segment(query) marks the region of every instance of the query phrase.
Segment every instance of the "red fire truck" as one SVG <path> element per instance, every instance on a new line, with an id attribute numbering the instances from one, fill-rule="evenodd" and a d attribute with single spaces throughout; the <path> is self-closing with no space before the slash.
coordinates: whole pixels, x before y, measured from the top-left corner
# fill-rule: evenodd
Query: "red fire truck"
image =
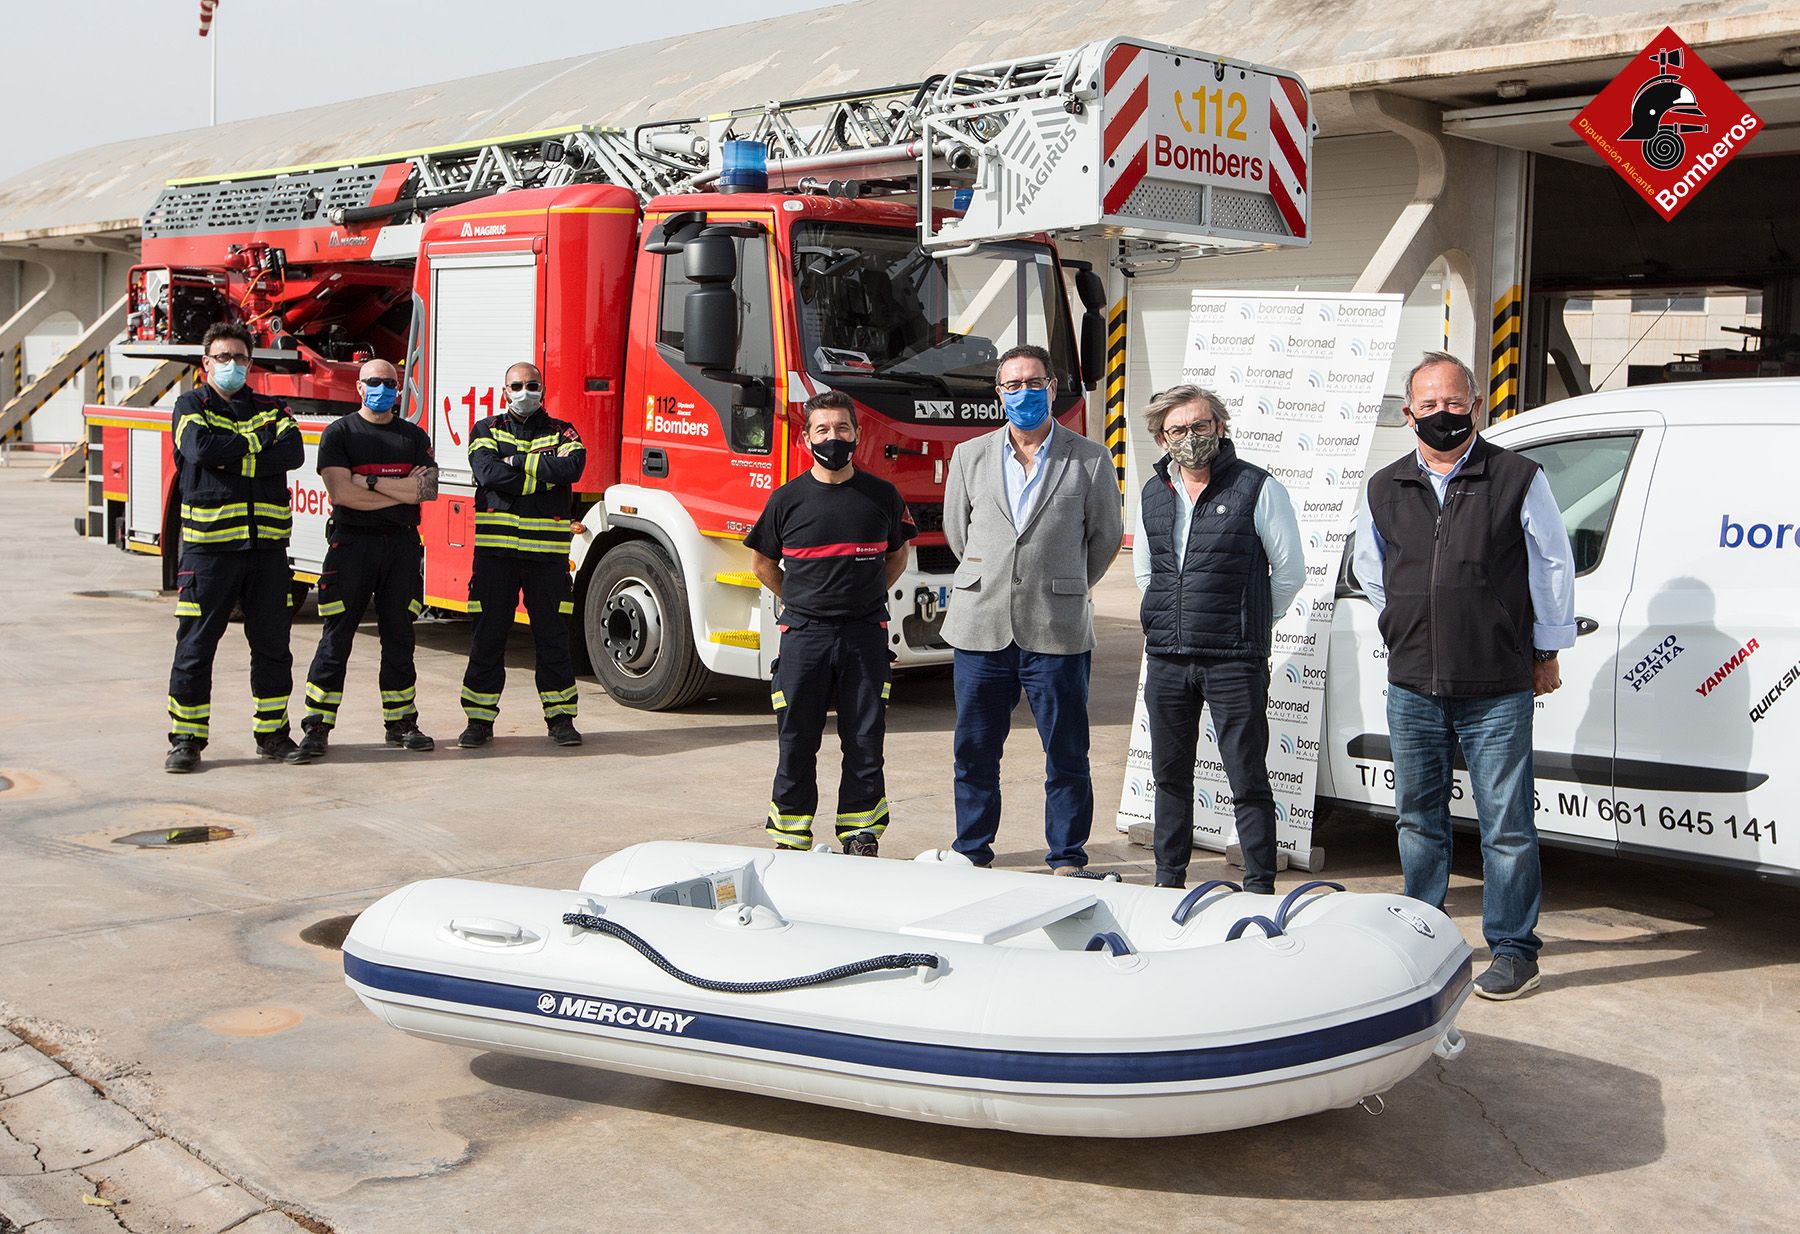
<path id="1" fill-rule="evenodd" d="M 1311 124 L 1304 87 L 1287 73 L 1134 40 L 1113 40 L 1058 54 L 979 66 L 912 85 L 778 103 L 740 113 L 616 129 L 574 128 L 460 147 L 170 184 L 143 221 L 143 263 L 131 271 L 125 354 L 190 364 L 207 324 L 231 317 L 253 329 L 259 389 L 289 401 L 311 450 L 328 418 L 354 410 L 357 364 L 374 355 L 403 364 L 406 414 L 432 434 L 442 493 L 424 512 L 426 603 L 443 611 L 466 609 L 475 513 L 466 449 L 471 424 L 503 407 L 498 388 L 508 365 L 529 358 L 544 370 L 547 408 L 577 426 L 588 446 L 573 552 L 578 639 L 599 679 L 622 704 L 661 710 L 694 700 L 712 676 L 767 677 L 777 638 L 772 597 L 757 584 L 741 541 L 773 489 L 807 465 L 799 407 L 826 387 L 855 398 L 863 428 L 856 464 L 897 484 L 921 529 L 909 569 L 890 595 L 891 645 L 900 667 L 948 660 L 939 632 L 956 563 L 941 534 L 942 485 L 951 449 L 1003 419 L 991 386 L 997 354 L 1020 342 L 1046 346 L 1059 384 L 1055 414 L 1074 431 L 1088 431 L 1086 397 L 1106 370 L 1105 308 L 1121 312 L 1125 273 L 1216 251 L 1306 243 Z M 87 527 L 128 550 L 157 553 L 180 542 L 167 410 L 89 407 L 90 473 L 106 505 Z M 330 504 L 310 464 L 292 477 L 296 587 L 317 580 Z M 1059 257 L 1051 236 L 1106 243 L 1107 273 Z M 1109 393 L 1122 413 L 1122 355 Z"/>

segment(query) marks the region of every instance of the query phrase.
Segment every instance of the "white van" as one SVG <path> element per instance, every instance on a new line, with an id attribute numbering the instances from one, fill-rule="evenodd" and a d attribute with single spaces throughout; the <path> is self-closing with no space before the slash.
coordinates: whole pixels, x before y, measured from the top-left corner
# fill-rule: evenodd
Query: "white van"
<path id="1" fill-rule="evenodd" d="M 1541 464 L 1567 523 L 1577 567 L 1575 601 L 1580 637 L 1561 657 L 1562 689 L 1537 702 L 1534 734 L 1537 826 L 1545 842 L 1744 869 L 1767 877 L 1800 881 L 1800 482 L 1800 379 L 1659 384 L 1560 401 L 1483 431 L 1492 440 Z M 1393 815 L 1393 771 L 1385 717 L 1386 653 L 1372 607 L 1355 580 L 1347 551 L 1331 635 L 1319 796 Z M 1466 772 L 1458 770 L 1451 812 L 1464 820 L 1475 818 Z"/>

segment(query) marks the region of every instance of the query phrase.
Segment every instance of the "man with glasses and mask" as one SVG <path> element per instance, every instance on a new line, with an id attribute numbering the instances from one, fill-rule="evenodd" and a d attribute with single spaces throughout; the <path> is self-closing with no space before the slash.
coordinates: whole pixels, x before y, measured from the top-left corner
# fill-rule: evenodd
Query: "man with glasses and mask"
<path id="1" fill-rule="evenodd" d="M 1397 824 L 1406 895 L 1442 908 L 1448 887 L 1454 842 L 1449 811 L 1455 750 L 1464 755 L 1479 821 L 1483 858 L 1483 928 L 1493 962 L 1475 982 L 1476 994 L 1495 1001 L 1515 998 L 1539 986 L 1537 924 L 1541 895 L 1532 756 L 1533 699 L 1560 688 L 1558 650 L 1574 644 L 1573 559 L 1565 524 L 1540 466 L 1483 438 L 1477 432 L 1482 404 L 1471 369 L 1451 354 L 1429 351 L 1407 376 L 1405 414 L 1417 437 L 1418 449 L 1371 475 L 1359 513 L 1353 566 L 1374 608 L 1388 653 L 1387 713 L 1394 766 Z"/>
<path id="2" fill-rule="evenodd" d="M 576 428 L 544 412 L 542 376 L 534 364 L 518 363 L 508 369 L 503 387 L 507 410 L 473 425 L 467 455 L 477 486 L 475 505 L 475 549 L 469 592 L 474 631 L 460 698 L 468 721 L 457 743 L 465 750 L 490 743 L 505 679 L 504 656 L 516 609 L 522 595 L 535 645 L 536 682 L 550 739 L 560 746 L 578 746 L 583 741 L 573 722 L 577 709 L 577 693 L 565 619 L 573 610 L 569 560 L 574 485 L 586 466 L 585 448 Z"/>
<path id="3" fill-rule="evenodd" d="M 1093 794 L 1089 764 L 1088 693 L 1094 640 L 1090 589 L 1103 577 L 1123 542 L 1120 494 L 1110 455 L 1102 445 L 1056 424 L 1052 411 L 1058 390 L 1046 349 L 1022 344 L 1001 356 L 995 386 L 1008 423 L 996 431 L 962 443 L 952 454 L 945 491 L 944 532 L 959 561 L 942 635 L 954 649 L 956 720 L 953 745 L 957 851 L 977 866 L 991 865 L 1001 810 L 1000 763 L 1013 712 L 1022 692 L 1029 700 L 1046 756 L 1045 807 L 1046 862 L 1054 874 L 1091 878 L 1085 846 L 1092 824 Z"/>
<path id="4" fill-rule="evenodd" d="M 317 467 L 331 502 L 327 549 L 316 594 L 323 632 L 307 678 L 300 752 L 309 759 L 324 757 L 337 719 L 351 646 L 370 601 L 374 602 L 381 649 L 378 684 L 388 747 L 424 753 L 435 745 L 418 727 L 413 623 L 422 610 L 421 504 L 435 498 L 437 477 L 426 431 L 397 414 L 400 375 L 393 364 L 377 358 L 363 363 L 358 378 L 359 409 L 331 423 L 320 436 Z"/>
<path id="5" fill-rule="evenodd" d="M 844 394 L 828 390 L 806 403 L 805 431 L 814 466 L 775 491 L 746 539 L 756 576 L 782 603 L 780 653 L 772 668 L 771 699 L 778 728 L 779 756 L 766 828 L 777 849 L 810 849 L 818 794 L 816 761 L 828 710 L 835 708 L 842 755 L 834 833 L 844 853 L 874 857 L 890 818 L 884 776 L 885 713 L 890 686 L 886 594 L 905 569 L 908 542 L 918 531 L 895 485 L 856 469 L 851 460 L 859 438 L 854 403 Z"/>
<path id="6" fill-rule="evenodd" d="M 1153 397 L 1146 410 L 1147 430 L 1166 452 L 1142 491 L 1132 542 L 1146 652 L 1144 698 L 1151 736 L 1156 886 L 1183 888 L 1192 849 L 1194 768 L 1202 707 L 1208 705 L 1233 801 L 1246 892 L 1272 894 L 1276 870 L 1276 819 L 1267 769 L 1269 668 L 1273 626 L 1305 583 L 1305 564 L 1297 517 L 1285 488 L 1268 472 L 1238 457 L 1228 433 L 1229 412 L 1215 394 L 1193 385 L 1178 385 Z"/>
<path id="7" fill-rule="evenodd" d="M 305 762 L 291 737 L 287 711 L 292 682 L 290 639 L 292 575 L 287 550 L 292 523 L 287 473 L 303 465 L 303 443 L 295 419 L 283 403 L 248 389 L 253 335 L 241 323 L 220 322 L 208 327 L 201 342 L 205 383 L 178 397 L 173 412 L 174 454 L 181 506 L 181 554 L 178 568 L 177 641 L 169 688 L 170 744 L 164 770 L 175 774 L 194 771 L 209 740 L 213 660 L 234 609 L 241 609 L 249 648 L 254 740 L 257 756 L 274 761 Z"/>

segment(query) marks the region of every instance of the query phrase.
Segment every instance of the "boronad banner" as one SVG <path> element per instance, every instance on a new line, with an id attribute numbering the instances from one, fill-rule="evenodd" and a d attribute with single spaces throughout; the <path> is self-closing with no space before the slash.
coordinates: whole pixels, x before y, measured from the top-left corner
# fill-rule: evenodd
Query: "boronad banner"
<path id="1" fill-rule="evenodd" d="M 1314 863 L 1311 837 L 1321 717 L 1337 576 L 1364 482 L 1367 458 L 1398 333 L 1403 299 L 1397 295 L 1194 291 L 1181 379 L 1215 392 L 1229 408 L 1231 437 L 1240 456 L 1266 469 L 1285 486 L 1296 512 L 1305 549 L 1306 577 L 1301 593 L 1281 616 L 1273 634 L 1267 765 L 1276 804 L 1278 844 L 1293 865 L 1309 869 Z M 1203 721 L 1195 768 L 1194 843 L 1221 852 L 1235 841 L 1234 800 L 1209 715 Z M 1117 822 L 1119 831 L 1153 820 L 1154 786 L 1150 768 L 1150 740 L 1141 673 Z"/>

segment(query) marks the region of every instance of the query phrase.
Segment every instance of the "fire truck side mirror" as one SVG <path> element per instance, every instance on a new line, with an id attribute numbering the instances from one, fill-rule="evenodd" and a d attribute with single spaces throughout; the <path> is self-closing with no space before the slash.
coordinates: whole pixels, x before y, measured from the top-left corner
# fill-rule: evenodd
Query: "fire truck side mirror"
<path id="1" fill-rule="evenodd" d="M 1083 313 L 1080 332 L 1080 364 L 1082 381 L 1085 388 L 1090 391 L 1096 388 L 1104 378 L 1106 354 L 1106 333 L 1104 316 L 1098 309 L 1090 308 Z"/>
<path id="2" fill-rule="evenodd" d="M 1085 309 L 1090 310 L 1099 310 L 1104 308 L 1106 295 L 1104 281 L 1090 268 L 1077 270 L 1075 277 L 1075 290 Z"/>
<path id="3" fill-rule="evenodd" d="M 740 318 L 738 298 L 734 285 L 738 271 L 737 244 L 731 235 L 703 234 L 688 241 L 682 249 L 686 277 L 693 285 L 684 300 L 684 362 L 701 369 L 728 371 L 734 369 L 737 359 Z"/>

